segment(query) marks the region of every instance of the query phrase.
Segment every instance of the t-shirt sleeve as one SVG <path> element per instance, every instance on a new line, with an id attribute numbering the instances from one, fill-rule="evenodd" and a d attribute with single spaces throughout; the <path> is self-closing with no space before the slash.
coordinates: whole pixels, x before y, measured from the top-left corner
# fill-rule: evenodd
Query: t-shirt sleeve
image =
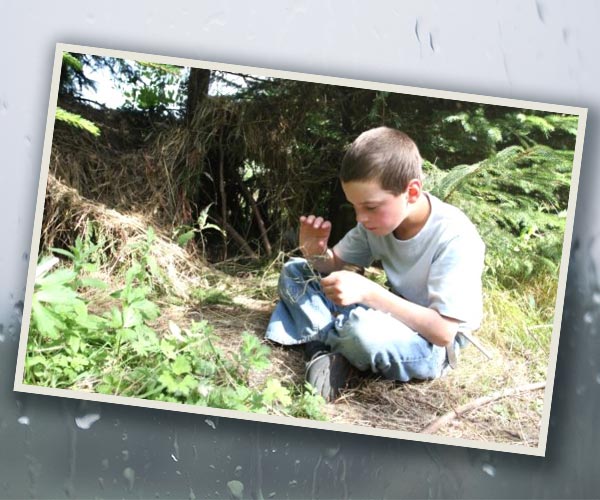
<path id="1" fill-rule="evenodd" d="M 440 248 L 434 257 L 429 274 L 428 285 L 429 306 L 445 316 L 459 320 L 465 328 L 474 330 L 479 328 L 483 316 L 482 275 L 484 263 L 485 246 L 476 231 L 471 231 L 453 238 Z"/>
<path id="2" fill-rule="evenodd" d="M 358 224 L 353 228 L 333 247 L 334 253 L 345 262 L 363 267 L 369 266 L 373 260 L 373 256 L 364 227 Z"/>

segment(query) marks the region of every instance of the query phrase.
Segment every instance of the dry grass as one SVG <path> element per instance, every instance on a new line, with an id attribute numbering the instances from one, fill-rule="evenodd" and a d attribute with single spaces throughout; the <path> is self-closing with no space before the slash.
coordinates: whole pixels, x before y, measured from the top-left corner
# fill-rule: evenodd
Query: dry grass
<path id="1" fill-rule="evenodd" d="M 107 207 L 103 204 L 89 200 L 83 197 L 74 189 L 66 185 L 50 174 L 48 180 L 47 192 L 42 229 L 40 248 L 45 249 L 53 247 L 68 247 L 73 245 L 76 235 L 83 235 L 89 222 L 98 229 L 98 237 L 106 241 L 103 254 L 107 259 L 104 265 L 104 271 L 110 277 L 119 269 L 129 265 L 134 257 L 133 247 L 145 241 L 147 228 L 156 223 L 151 217 L 144 213 L 131 212 L 126 214 Z M 208 284 L 204 278 L 206 267 L 195 255 L 174 244 L 166 233 L 156 229 L 156 236 L 151 253 L 160 267 L 165 272 L 167 281 L 176 295 L 186 298 L 192 288 Z"/>

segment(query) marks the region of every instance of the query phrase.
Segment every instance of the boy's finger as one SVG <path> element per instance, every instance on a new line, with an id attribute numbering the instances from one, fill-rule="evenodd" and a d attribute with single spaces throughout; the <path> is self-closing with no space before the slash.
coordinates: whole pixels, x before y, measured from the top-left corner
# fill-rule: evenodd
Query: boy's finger
<path id="1" fill-rule="evenodd" d="M 321 278 L 321 285 L 324 286 L 330 286 L 334 284 L 336 282 L 337 278 L 335 275 L 335 273 L 331 273 L 331 274 L 325 277 Z"/>
<path id="2" fill-rule="evenodd" d="M 313 226 L 315 229 L 319 229 L 322 225 L 324 221 L 325 220 L 321 217 L 317 217 L 314 221 Z"/>

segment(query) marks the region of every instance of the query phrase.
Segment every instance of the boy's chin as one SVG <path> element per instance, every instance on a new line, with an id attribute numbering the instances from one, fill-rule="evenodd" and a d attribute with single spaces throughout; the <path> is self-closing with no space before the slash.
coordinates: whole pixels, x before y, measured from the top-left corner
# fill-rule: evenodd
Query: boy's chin
<path id="1" fill-rule="evenodd" d="M 390 234 L 394 230 L 390 230 L 379 228 L 366 228 L 370 233 L 376 236 L 386 236 Z"/>

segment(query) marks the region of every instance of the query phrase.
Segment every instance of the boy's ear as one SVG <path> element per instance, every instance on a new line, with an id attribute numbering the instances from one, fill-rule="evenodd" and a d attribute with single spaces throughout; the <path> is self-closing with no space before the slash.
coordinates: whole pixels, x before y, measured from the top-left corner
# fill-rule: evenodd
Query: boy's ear
<path id="1" fill-rule="evenodd" d="M 420 180 L 416 179 L 412 179 L 408 184 L 406 191 L 409 203 L 415 202 L 420 196 L 422 192 L 422 184 Z"/>

